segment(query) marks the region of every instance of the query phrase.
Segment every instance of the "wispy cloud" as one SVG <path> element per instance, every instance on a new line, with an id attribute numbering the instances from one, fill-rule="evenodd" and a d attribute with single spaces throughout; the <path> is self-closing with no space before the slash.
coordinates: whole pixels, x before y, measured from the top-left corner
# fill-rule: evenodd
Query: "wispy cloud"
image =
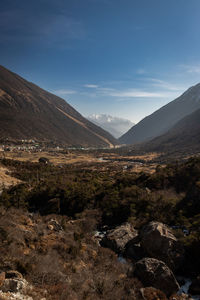
<path id="1" fill-rule="evenodd" d="M 193 65 L 189 65 L 183 64 L 179 66 L 184 69 L 187 73 L 193 73 L 200 74 L 200 63 Z"/>
<path id="2" fill-rule="evenodd" d="M 115 97 L 117 101 L 129 100 L 134 99 L 143 99 L 148 98 L 150 99 L 155 98 L 159 99 L 159 98 L 172 100 L 179 96 L 185 89 L 185 87 L 163 80 L 155 78 L 145 78 L 141 85 L 140 81 L 140 87 L 136 88 L 126 87 L 128 88 L 123 88 L 123 82 L 120 84 L 122 88 L 114 86 L 110 82 L 104 83 L 95 84 L 91 83 L 85 84 L 78 86 L 76 91 L 73 90 L 63 89 L 55 91 L 56 94 L 63 96 L 77 93 L 77 94 L 88 97 L 93 98 L 100 98 L 98 97 L 109 99 L 110 96 L 113 100 Z"/>
<path id="3" fill-rule="evenodd" d="M 36 14 L 34 14 L 30 7 L 29 9 L 14 9 L 0 12 L 0 41 L 1 43 L 17 41 L 31 42 L 42 42 L 48 46 L 54 44 L 59 45 L 69 40 L 82 40 L 86 38 L 86 31 L 84 25 L 81 21 L 65 15 L 61 12 L 50 12 L 40 11 Z"/>
<path id="4" fill-rule="evenodd" d="M 92 89 L 93 90 L 91 95 L 108 97 L 125 98 L 167 98 L 171 96 L 174 96 L 174 94 L 168 90 L 162 91 L 159 90 L 158 92 L 152 91 L 152 87 L 149 88 L 149 90 L 145 89 L 133 89 L 129 88 L 125 89 L 119 89 L 107 87 L 102 87 L 99 85 L 84 85 L 84 87 L 87 87 Z M 91 93 L 87 92 L 89 96 Z M 170 91 L 175 91 L 175 89 L 173 90 Z"/>
<path id="5" fill-rule="evenodd" d="M 95 89 L 99 87 L 98 85 L 92 84 L 87 84 L 83 85 L 84 87 L 89 88 Z"/>
<path id="6" fill-rule="evenodd" d="M 154 78 L 150 78 L 148 79 L 151 83 L 152 81 L 152 86 L 161 88 L 166 90 L 173 91 L 181 91 L 185 88 L 182 86 L 178 85 L 174 83 L 172 83 L 162 80 Z"/>
<path id="7" fill-rule="evenodd" d="M 150 92 L 142 90 L 132 89 L 128 89 L 126 90 L 117 90 L 110 92 L 109 93 L 110 96 L 124 98 L 164 98 L 169 96 L 165 94 L 167 93 L 162 93 Z"/>
<path id="8" fill-rule="evenodd" d="M 68 89 L 61 89 L 59 90 L 54 90 L 53 93 L 54 93 L 61 96 L 69 95 L 77 93 L 77 91 Z"/>

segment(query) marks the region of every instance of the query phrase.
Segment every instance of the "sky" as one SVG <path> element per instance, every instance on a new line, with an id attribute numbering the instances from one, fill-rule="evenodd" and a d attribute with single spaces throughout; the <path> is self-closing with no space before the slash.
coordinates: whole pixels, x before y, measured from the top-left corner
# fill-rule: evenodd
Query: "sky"
<path id="1" fill-rule="evenodd" d="M 180 95 L 189 87 L 200 82 L 200 0 L 33 0 L 0 0 L 0 64 L 45 89 L 63 98 L 76 109 L 85 116 L 92 114 L 107 114 L 128 119 L 135 123 Z"/>

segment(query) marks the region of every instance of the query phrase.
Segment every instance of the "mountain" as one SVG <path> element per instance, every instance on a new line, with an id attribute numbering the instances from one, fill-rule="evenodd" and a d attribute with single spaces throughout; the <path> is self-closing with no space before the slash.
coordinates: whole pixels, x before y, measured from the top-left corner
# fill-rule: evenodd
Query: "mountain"
<path id="1" fill-rule="evenodd" d="M 177 150 L 182 151 L 188 150 L 200 152 L 200 109 L 199 109 L 181 120 L 166 133 L 144 144 L 144 148 L 149 151 L 173 151 Z"/>
<path id="2" fill-rule="evenodd" d="M 200 84 L 197 84 L 189 89 L 179 97 L 173 101 L 164 106 L 152 114 L 146 117 L 133 127 L 119 139 L 120 143 L 125 144 L 132 144 L 147 141 L 153 139 L 153 138 L 163 134 L 175 125 L 175 124 L 186 116 L 192 113 L 200 108 Z"/>
<path id="3" fill-rule="evenodd" d="M 89 116 L 88 115 L 88 120 L 101 127 L 105 130 L 112 134 L 115 138 L 118 138 L 132 127 L 134 124 L 129 120 L 104 114 L 93 114 Z"/>
<path id="4" fill-rule="evenodd" d="M 42 89 L 34 84 L 27 81 L 21 77 L 1 66 L 0 67 L 0 138 L 25 139 L 34 139 L 42 141 L 52 141 L 61 144 L 79 146 L 111 147 L 117 143 L 114 137 L 99 127 L 90 122 L 86 119 L 64 100 Z"/>

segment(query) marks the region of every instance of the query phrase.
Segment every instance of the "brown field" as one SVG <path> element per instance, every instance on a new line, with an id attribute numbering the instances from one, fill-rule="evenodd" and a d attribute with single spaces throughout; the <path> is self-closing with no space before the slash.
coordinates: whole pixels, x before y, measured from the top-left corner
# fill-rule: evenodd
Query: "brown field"
<path id="1" fill-rule="evenodd" d="M 38 162 L 38 161 L 40 157 L 44 157 L 48 158 L 50 162 L 56 165 L 65 164 L 83 163 L 83 162 L 87 163 L 92 162 L 100 162 L 98 158 L 90 154 L 76 154 L 74 153 L 64 154 L 60 152 L 38 152 L 34 153 L 30 152 L 6 152 L 2 152 L 0 158 L 4 157 L 8 159 L 12 159 L 22 161 Z"/>
<path id="2" fill-rule="evenodd" d="M 69 164 L 73 164 L 79 166 L 94 169 L 106 169 L 112 168 L 121 170 L 126 171 L 128 165 L 128 172 L 140 172 L 142 171 L 151 173 L 155 171 L 156 165 L 153 160 L 159 156 L 157 153 L 151 153 L 143 155 L 131 156 L 120 156 L 115 153 L 105 153 L 89 152 L 77 151 L 65 153 L 57 151 L 59 152 L 38 152 L 34 153 L 30 152 L 0 152 L 0 158 L 4 157 L 8 159 L 12 159 L 22 161 L 38 162 L 40 157 L 44 157 L 48 158 L 51 163 L 55 165 Z M 142 163 L 138 162 L 131 163 L 130 160 L 139 160 L 143 161 Z"/>

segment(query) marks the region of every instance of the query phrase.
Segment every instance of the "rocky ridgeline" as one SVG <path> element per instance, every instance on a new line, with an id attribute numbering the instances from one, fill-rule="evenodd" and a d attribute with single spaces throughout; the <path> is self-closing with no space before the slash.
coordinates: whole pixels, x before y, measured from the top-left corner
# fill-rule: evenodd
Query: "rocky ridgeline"
<path id="1" fill-rule="evenodd" d="M 112 230 L 109 230 L 100 242 L 101 246 L 111 248 L 112 250 L 133 262 L 133 266 L 132 275 L 138 278 L 143 283 L 144 287 L 151 287 L 162 291 L 169 298 L 172 294 L 174 299 L 190 299 L 189 295 L 183 294 L 178 296 L 176 293 L 179 291 L 180 287 L 173 272 L 176 272 L 184 262 L 185 256 L 183 247 L 174 235 L 171 230 L 167 225 L 157 222 L 150 222 L 138 232 L 128 223 L 119 226 Z M 190 292 L 196 294 L 200 292 L 198 285 L 200 283 L 199 277 L 194 280 L 190 288 Z"/>

